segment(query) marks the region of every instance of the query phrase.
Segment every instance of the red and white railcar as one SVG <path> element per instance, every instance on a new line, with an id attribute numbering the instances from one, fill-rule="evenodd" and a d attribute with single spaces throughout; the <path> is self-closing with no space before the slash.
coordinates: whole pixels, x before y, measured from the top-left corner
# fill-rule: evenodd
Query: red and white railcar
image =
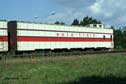
<path id="1" fill-rule="evenodd" d="M 8 51 L 8 38 L 7 25 L 7 21 L 0 21 L 0 52 L 3 51 L 1 52 L 5 51 Z"/>
<path id="2" fill-rule="evenodd" d="M 65 49 L 82 48 L 82 49 L 89 48 L 93 48 L 95 49 L 100 48 L 104 48 L 111 49 L 114 47 L 113 42 L 113 29 L 103 28 L 103 25 L 100 24 L 94 25 L 96 27 L 89 27 L 91 26 L 85 27 L 72 26 L 54 25 L 46 24 L 32 23 L 24 22 L 10 21 L 8 24 L 8 29 L 10 34 L 9 41 L 11 45 L 10 46 L 11 49 L 9 50 L 16 51 L 30 51 L 38 49 Z M 97 27 L 98 26 L 100 27 Z"/>

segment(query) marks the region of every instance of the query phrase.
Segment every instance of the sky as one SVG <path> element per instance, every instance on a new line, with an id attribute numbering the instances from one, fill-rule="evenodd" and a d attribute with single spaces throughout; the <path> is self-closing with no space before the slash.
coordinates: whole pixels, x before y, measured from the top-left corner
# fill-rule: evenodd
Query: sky
<path id="1" fill-rule="evenodd" d="M 108 25 L 112 25 L 117 27 L 124 26 L 126 25 L 126 5 L 125 7 L 126 0 L 0 0 L 0 19 L 5 20 L 12 20 L 25 21 L 36 22 L 49 23 L 53 23 L 57 21 L 61 21 L 64 22 L 69 25 L 71 24 L 73 20 L 77 18 L 77 19 L 82 20 L 82 18 L 86 16 L 90 16 L 101 21 L 105 24 Z M 37 18 L 34 17 L 37 16 Z"/>

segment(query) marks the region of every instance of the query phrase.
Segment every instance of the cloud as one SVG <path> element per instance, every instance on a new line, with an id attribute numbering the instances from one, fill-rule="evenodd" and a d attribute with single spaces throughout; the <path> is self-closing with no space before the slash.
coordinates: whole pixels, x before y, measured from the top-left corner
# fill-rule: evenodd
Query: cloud
<path id="1" fill-rule="evenodd" d="M 62 8 L 61 7 L 59 11 L 56 11 L 56 14 L 52 16 L 48 16 L 47 20 L 46 18 L 46 23 L 48 21 L 50 23 L 54 23 L 56 21 L 62 21 L 68 24 L 71 24 L 72 22 L 75 18 L 82 19 L 82 17 L 89 15 L 88 14 L 87 8 L 88 10 L 87 6 L 88 7 L 94 3 L 96 1 L 94 0 L 52 0 L 53 2 L 54 3 L 59 4 Z"/>
<path id="2" fill-rule="evenodd" d="M 77 18 L 81 18 L 79 17 L 84 15 L 83 14 L 82 12 L 77 12 L 76 9 L 72 8 L 67 9 L 69 8 L 64 8 L 64 10 L 59 12 L 55 12 L 57 13 L 54 15 L 48 16 L 46 20 L 47 21 L 50 23 L 54 23 L 56 21 L 60 21 L 64 22 L 68 24 L 71 24 L 71 21 L 73 21 L 73 19 Z"/>
<path id="3" fill-rule="evenodd" d="M 51 0 L 55 2 L 56 2 L 56 3 L 61 5 L 65 7 L 74 8 L 86 7 L 93 4 L 95 1 L 96 0 Z"/>
<path id="4" fill-rule="evenodd" d="M 91 16 L 97 19 L 102 21 L 103 23 L 117 26 L 125 25 L 126 21 L 126 5 L 125 7 L 126 0 L 119 0 L 121 1 L 115 0 L 53 0 L 53 1 L 61 6 L 62 6 L 62 10 L 58 11 L 55 15 L 51 16 L 50 15 L 47 19 L 47 21 L 53 22 L 59 20 L 57 21 L 62 21 L 67 23 L 70 24 L 73 20 L 74 19 L 76 18 L 81 19 L 85 16 Z"/>
<path id="5" fill-rule="evenodd" d="M 94 4 L 89 7 L 89 8 L 94 14 L 98 14 L 102 12 L 102 7 L 101 2 L 102 4 L 103 0 L 99 1 L 98 3 L 98 1 L 94 3 Z"/>
<path id="6" fill-rule="evenodd" d="M 126 6 L 123 4 L 126 3 L 126 1 L 124 0 L 119 0 L 121 1 L 115 0 L 97 0 L 94 4 L 89 7 L 89 9 L 91 12 L 93 16 L 97 16 L 102 17 L 103 21 L 104 19 L 105 21 L 115 25 L 126 25 L 124 24 L 126 21 L 124 16 L 126 15 L 125 9 L 126 11 Z"/>

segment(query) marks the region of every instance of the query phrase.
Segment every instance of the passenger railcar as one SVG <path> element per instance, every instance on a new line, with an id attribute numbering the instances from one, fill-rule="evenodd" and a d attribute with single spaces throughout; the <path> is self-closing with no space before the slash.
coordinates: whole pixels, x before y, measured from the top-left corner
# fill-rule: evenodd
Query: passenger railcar
<path id="1" fill-rule="evenodd" d="M 113 36 L 113 29 L 104 28 L 103 25 L 99 24 L 93 26 L 83 27 L 73 26 L 55 25 L 46 24 L 36 23 L 23 22 L 15 21 L 11 21 L 9 22 L 8 23 L 8 47 L 10 52 L 23 51 L 32 51 L 42 49 L 48 49 L 52 50 L 57 49 L 77 49 L 75 48 L 88 49 L 92 48 L 95 49 L 103 49 L 101 48 L 107 49 L 111 49 L 114 47 Z M 4 35 L 7 36 L 7 33 Z M 7 41 L 6 42 L 7 44 Z M 6 49 L 7 51 L 7 48 Z"/>
<path id="2" fill-rule="evenodd" d="M 50 49 L 48 50 L 61 49 L 79 49 L 77 48 L 84 49 L 112 49 L 114 48 L 113 35 L 113 29 L 109 29 L 104 27 L 104 25 L 98 24 L 94 24 L 88 25 L 84 27 L 73 26 L 55 25 L 48 24 L 34 23 L 27 22 L 13 21 L 8 21 L 10 22 L 4 21 L 0 21 L 0 52 L 10 52 L 12 53 L 26 51 L 43 50 Z"/>
<path id="3" fill-rule="evenodd" d="M 4 52 L 8 51 L 8 38 L 7 25 L 7 21 L 0 21 L 0 52 Z"/>

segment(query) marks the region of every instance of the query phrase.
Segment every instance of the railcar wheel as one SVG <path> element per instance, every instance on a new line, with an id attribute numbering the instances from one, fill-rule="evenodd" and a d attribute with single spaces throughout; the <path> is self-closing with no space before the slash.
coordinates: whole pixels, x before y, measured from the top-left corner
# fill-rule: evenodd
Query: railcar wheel
<path id="1" fill-rule="evenodd" d="M 2 60 L 2 57 L 0 55 L 0 60 Z"/>

